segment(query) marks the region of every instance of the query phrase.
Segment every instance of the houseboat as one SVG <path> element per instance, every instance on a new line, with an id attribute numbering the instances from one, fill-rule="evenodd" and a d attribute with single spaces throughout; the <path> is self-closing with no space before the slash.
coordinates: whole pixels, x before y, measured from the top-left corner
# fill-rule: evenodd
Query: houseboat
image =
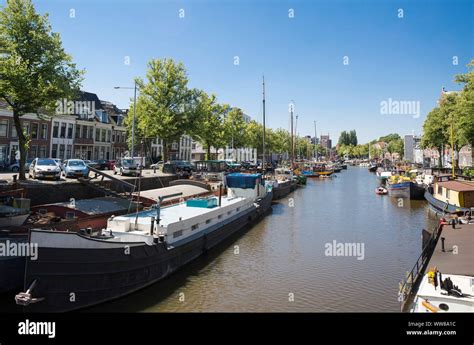
<path id="1" fill-rule="evenodd" d="M 446 214 L 463 214 L 470 211 L 474 206 L 474 182 L 472 181 L 449 180 L 448 178 L 440 178 L 439 180 L 435 180 L 432 187 L 428 188 L 424 195 L 430 206 L 435 212 L 443 215 Z"/>
<path id="2" fill-rule="evenodd" d="M 235 173 L 226 176 L 228 191 L 226 196 L 189 199 L 179 204 L 163 207 L 158 203 L 153 209 L 109 218 L 106 229 L 96 235 L 71 232 L 59 232 L 39 230 L 31 230 L 30 241 L 38 246 L 37 260 L 26 259 L 24 291 L 16 295 L 16 303 L 24 306 L 25 311 L 52 312 L 60 312 L 84 308 L 127 295 L 156 282 L 166 277 L 234 234 L 245 229 L 265 215 L 271 208 L 272 193 L 271 186 L 262 181 L 262 174 L 245 174 Z"/>
<path id="3" fill-rule="evenodd" d="M 277 200 L 282 198 L 289 194 L 293 190 L 296 188 L 296 183 L 293 179 L 293 172 L 288 168 L 276 168 L 275 171 L 275 179 L 273 185 L 273 200 Z"/>

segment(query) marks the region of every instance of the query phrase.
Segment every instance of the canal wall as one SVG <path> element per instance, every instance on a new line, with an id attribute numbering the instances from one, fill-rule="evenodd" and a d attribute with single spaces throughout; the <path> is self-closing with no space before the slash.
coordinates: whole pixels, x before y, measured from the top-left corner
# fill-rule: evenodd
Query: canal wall
<path id="1" fill-rule="evenodd" d="M 76 180 L 54 183 L 43 183 L 35 181 L 18 182 L 14 184 L 13 189 L 18 188 L 22 188 L 24 197 L 31 199 L 31 206 L 69 201 L 71 198 L 80 199 L 86 199 L 104 196 L 104 193 L 86 185 L 82 184 Z M 177 175 L 163 175 L 165 176 L 142 177 L 140 182 L 142 191 L 166 187 L 168 187 L 170 182 L 177 179 Z M 138 186 L 138 178 L 130 177 L 132 178 L 123 178 L 122 180 Z M 108 180 L 104 180 L 101 185 L 107 188 L 112 188 L 112 181 Z"/>

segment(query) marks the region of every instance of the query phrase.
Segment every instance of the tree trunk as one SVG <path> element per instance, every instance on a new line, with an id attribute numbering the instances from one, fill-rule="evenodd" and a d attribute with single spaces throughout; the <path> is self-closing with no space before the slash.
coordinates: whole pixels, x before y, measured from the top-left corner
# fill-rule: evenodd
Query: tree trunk
<path id="1" fill-rule="evenodd" d="M 19 112 L 15 110 L 13 110 L 13 114 L 14 122 L 18 137 L 19 141 L 20 158 L 19 169 L 19 180 L 26 180 L 25 174 L 25 170 L 26 154 L 28 146 L 28 143 L 22 129 Z"/>
<path id="2" fill-rule="evenodd" d="M 211 146 L 209 142 L 205 145 L 207 145 L 207 153 L 206 160 L 210 160 L 211 158 L 210 159 L 211 151 Z"/>
<path id="3" fill-rule="evenodd" d="M 167 140 L 163 139 L 163 162 L 167 162 L 168 160 L 168 144 Z"/>

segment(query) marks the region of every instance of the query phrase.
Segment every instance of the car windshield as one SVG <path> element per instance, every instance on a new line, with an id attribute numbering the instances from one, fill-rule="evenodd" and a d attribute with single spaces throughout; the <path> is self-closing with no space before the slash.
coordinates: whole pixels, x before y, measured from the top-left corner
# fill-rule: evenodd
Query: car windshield
<path id="1" fill-rule="evenodd" d="M 70 166 L 84 166 L 84 162 L 82 161 L 69 161 L 68 164 Z"/>
<path id="2" fill-rule="evenodd" d="M 57 166 L 56 162 L 54 160 L 50 159 L 39 159 L 37 163 L 37 165 L 44 166 Z"/>
<path id="3" fill-rule="evenodd" d="M 128 166 L 134 165 L 134 160 L 130 159 L 124 159 L 126 160 L 122 160 L 122 164 Z"/>

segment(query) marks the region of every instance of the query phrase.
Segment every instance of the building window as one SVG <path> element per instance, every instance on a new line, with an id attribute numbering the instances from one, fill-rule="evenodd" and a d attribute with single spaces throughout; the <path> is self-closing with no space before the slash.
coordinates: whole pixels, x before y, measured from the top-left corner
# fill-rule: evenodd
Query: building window
<path id="1" fill-rule="evenodd" d="M 69 124 L 68 125 L 67 138 L 72 139 L 73 137 L 73 133 L 74 125 L 71 123 Z"/>
<path id="2" fill-rule="evenodd" d="M 9 121 L 7 120 L 2 120 L 4 119 L 0 120 L 0 137 L 7 137 L 8 131 L 8 127 Z"/>
<path id="3" fill-rule="evenodd" d="M 72 157 L 72 145 L 67 145 L 66 158 L 67 159 L 71 159 Z"/>
<path id="4" fill-rule="evenodd" d="M 61 123 L 60 138 L 65 138 L 66 136 L 66 123 Z"/>
<path id="5" fill-rule="evenodd" d="M 17 138 L 18 137 L 16 127 L 15 125 L 12 125 L 12 133 L 11 137 L 13 138 Z"/>
<path id="6" fill-rule="evenodd" d="M 39 155 L 38 153 L 39 158 L 46 158 L 46 146 L 41 146 L 39 149 Z"/>
<path id="7" fill-rule="evenodd" d="M 34 159 L 35 158 L 37 157 L 38 151 L 38 147 L 36 146 L 32 146 L 31 149 L 31 155 L 30 157 Z"/>
<path id="8" fill-rule="evenodd" d="M 53 144 L 52 147 L 52 154 L 51 152 L 52 158 L 58 158 L 57 153 L 58 149 L 58 145 L 57 144 Z"/>
<path id="9" fill-rule="evenodd" d="M 101 129 L 101 142 L 105 142 L 107 141 L 106 138 L 106 133 L 107 131 L 103 129 L 102 131 Z"/>
<path id="10" fill-rule="evenodd" d="M 59 149 L 59 157 L 57 158 L 64 159 L 65 147 L 65 145 L 64 144 L 60 144 Z"/>
<path id="11" fill-rule="evenodd" d="M 76 125 L 76 129 L 75 138 L 77 139 L 81 137 L 81 127 L 83 126 L 79 125 Z"/>
<path id="12" fill-rule="evenodd" d="M 38 135 L 39 125 L 38 123 L 32 123 L 31 126 L 31 138 L 34 139 L 38 139 Z"/>
<path id="13" fill-rule="evenodd" d="M 28 136 L 30 133 L 30 123 L 28 122 L 24 122 L 23 125 L 23 131 L 26 136 Z"/>
<path id="14" fill-rule="evenodd" d="M 108 130 L 107 133 L 108 135 L 107 142 L 111 142 L 111 130 Z"/>
<path id="15" fill-rule="evenodd" d="M 89 139 L 93 139 L 94 128 L 93 126 L 89 126 L 89 130 L 88 133 L 89 131 L 89 135 L 88 137 Z"/>
<path id="16" fill-rule="evenodd" d="M 96 134 L 95 141 L 100 141 L 100 129 L 98 128 L 96 128 Z"/>
<path id="17" fill-rule="evenodd" d="M 59 130 L 59 122 L 54 122 L 53 127 L 53 138 L 58 138 Z M 56 157 L 54 156 L 53 156 L 54 158 Z"/>
<path id="18" fill-rule="evenodd" d="M 48 129 L 48 125 L 46 124 L 42 124 L 41 127 L 40 139 L 46 140 L 47 138 Z"/>

